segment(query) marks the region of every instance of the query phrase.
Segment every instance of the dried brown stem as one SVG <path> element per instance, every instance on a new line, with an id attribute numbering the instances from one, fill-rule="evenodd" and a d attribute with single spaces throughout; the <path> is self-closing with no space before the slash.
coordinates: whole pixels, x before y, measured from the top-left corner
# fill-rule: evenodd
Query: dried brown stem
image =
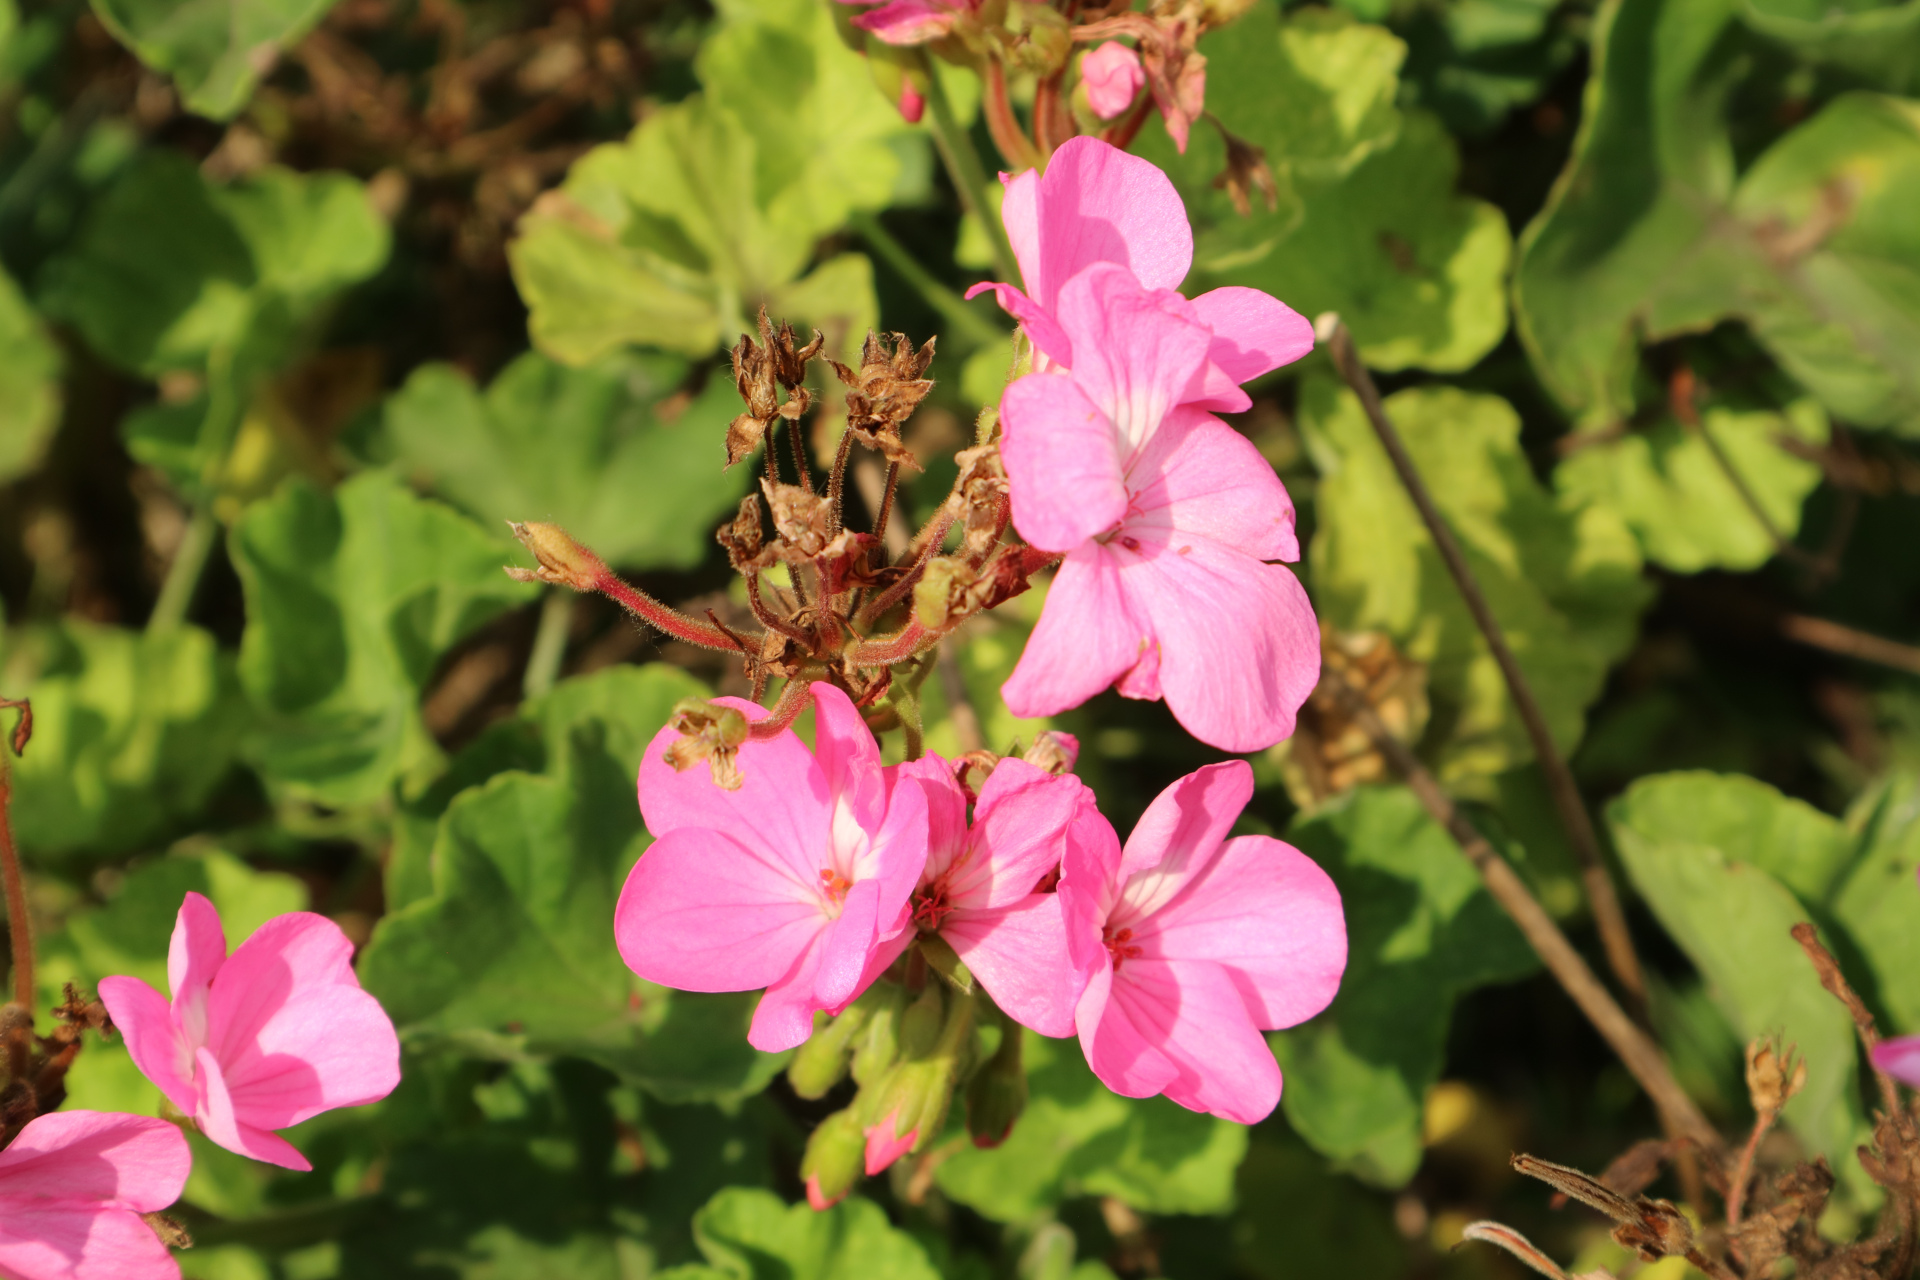
<path id="1" fill-rule="evenodd" d="M 1567 1272 L 1518 1231 L 1494 1221 L 1476 1221 L 1468 1224 L 1462 1231 L 1463 1241 L 1470 1240 L 1491 1244 L 1504 1250 L 1535 1271 L 1551 1280 L 1571 1280 Z"/>
<path id="2" fill-rule="evenodd" d="M 1726 1198 L 1726 1215 L 1729 1232 L 1740 1225 L 1759 1145 L 1777 1118 L 1777 1112 L 1770 1109 L 1763 1109 L 1756 1117 L 1754 1125 L 1737 1161 Z"/>
<path id="3" fill-rule="evenodd" d="M 1619 1005 L 1513 869 L 1459 811 L 1431 773 L 1388 728 L 1364 697 L 1336 671 L 1324 671 L 1321 683 L 1399 772 L 1430 814 L 1448 830 L 1481 877 L 1491 896 L 1516 924 L 1551 973 L 1653 1101 L 1671 1135 L 1685 1137 L 1710 1154 L 1722 1150 L 1721 1137 L 1676 1080 L 1657 1045 Z M 1697 1191 L 1688 1189 L 1688 1198 L 1699 1204 Z"/>
<path id="4" fill-rule="evenodd" d="M 1892 1079 L 1872 1061 L 1872 1055 L 1880 1041 L 1874 1018 L 1847 981 L 1837 961 L 1818 939 L 1817 931 L 1811 923 L 1803 922 L 1792 927 L 1791 934 L 1813 964 L 1822 987 L 1845 1005 L 1853 1021 L 1875 1076 L 1888 1115 L 1900 1112 L 1898 1094 Z"/>
<path id="5" fill-rule="evenodd" d="M 841 435 L 832 469 L 829 475 L 827 495 L 828 507 L 828 533 L 830 537 L 839 533 L 844 527 L 844 484 L 853 438 L 852 429 L 846 429 Z"/>
<path id="6" fill-rule="evenodd" d="M 1598 836 L 1570 768 L 1554 743 L 1541 708 L 1459 544 L 1434 501 L 1384 408 L 1378 391 L 1360 358 L 1345 324 L 1336 324 L 1328 345 L 1335 367 L 1354 391 L 1498 665 L 1526 731 L 1560 819 L 1580 863 L 1582 879 L 1608 963 L 1638 1021 L 1644 1023 L 1646 984 L 1618 895 L 1604 861 Z"/>
<path id="7" fill-rule="evenodd" d="M 1849 657 L 1920 675 L 1920 646 L 1903 644 L 1822 619 L 1801 615 L 1788 615 L 1780 621 L 1780 630 L 1788 639 Z"/>
<path id="8" fill-rule="evenodd" d="M 4 880 L 13 971 L 14 1001 L 25 1010 L 30 1024 L 34 1000 L 34 956 L 22 869 L 10 822 L 11 786 L 11 764 L 4 749 L 0 749 L 0 874 Z M 9 745 L 16 756 L 23 754 L 31 735 L 32 723 L 30 701 L 0 698 L 0 710 L 15 710 L 19 718 Z"/>

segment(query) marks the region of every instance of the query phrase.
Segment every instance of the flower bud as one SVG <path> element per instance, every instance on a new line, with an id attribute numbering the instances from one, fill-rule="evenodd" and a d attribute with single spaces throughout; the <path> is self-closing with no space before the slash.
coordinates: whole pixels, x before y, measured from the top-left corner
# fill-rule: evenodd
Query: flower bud
<path id="1" fill-rule="evenodd" d="M 928 67 L 924 55 L 917 48 L 893 46 L 869 35 L 865 50 L 871 76 L 886 98 L 895 104 L 906 123 L 919 123 L 926 104 Z"/>
<path id="2" fill-rule="evenodd" d="M 860 1176 L 864 1155 L 864 1138 L 851 1107 L 834 1113 L 821 1122 L 809 1138 L 800 1168 L 800 1174 L 806 1186 L 808 1202 L 815 1211 L 823 1211 L 845 1197 Z"/>
<path id="3" fill-rule="evenodd" d="M 876 991 L 872 987 L 860 999 L 836 1016 L 815 1012 L 815 1032 L 797 1051 L 787 1070 L 790 1085 L 799 1097 L 813 1099 L 824 1097 L 845 1074 L 854 1042 L 871 1018 L 877 1003 L 868 1000 Z"/>
<path id="4" fill-rule="evenodd" d="M 695 698 L 685 698 L 676 704 L 668 724 L 681 735 L 664 753 L 665 762 L 681 773 L 703 760 L 709 763 L 714 782 L 725 790 L 739 790 L 743 780 L 736 765 L 737 751 L 748 738 L 749 724 L 738 710 Z"/>
<path id="5" fill-rule="evenodd" d="M 919 1058 L 932 1052 L 939 1037 L 945 1013 L 942 997 L 943 984 L 930 980 L 919 996 L 905 1010 L 900 1023 L 900 1053 L 903 1058 Z"/>
<path id="6" fill-rule="evenodd" d="M 607 571 L 604 563 L 593 553 L 582 546 L 557 525 L 539 522 L 509 522 L 510 530 L 537 560 L 538 568 L 531 570 L 509 565 L 506 570 L 509 576 L 521 581 L 538 581 L 567 586 L 576 591 L 587 592 L 595 590 Z"/>
<path id="7" fill-rule="evenodd" d="M 898 1058 L 900 1021 L 906 1006 L 907 994 L 904 988 L 894 983 L 876 983 L 866 995 L 879 994 L 861 1034 L 854 1039 L 851 1067 L 852 1077 L 863 1087 L 874 1083 Z"/>
<path id="8" fill-rule="evenodd" d="M 1077 762 L 1079 743 L 1075 735 L 1059 731 L 1043 730 L 1036 737 L 1034 741 L 1022 754 L 1022 760 L 1051 775 L 1071 774 Z"/>
<path id="9" fill-rule="evenodd" d="M 1024 1109 L 1028 1096 L 1028 1086 L 1022 1058 L 1023 1028 L 1009 1019 L 1005 1021 L 1001 1044 L 993 1056 L 974 1075 L 968 1085 L 965 1099 L 968 1131 L 975 1147 L 992 1148 L 1004 1141 Z"/>

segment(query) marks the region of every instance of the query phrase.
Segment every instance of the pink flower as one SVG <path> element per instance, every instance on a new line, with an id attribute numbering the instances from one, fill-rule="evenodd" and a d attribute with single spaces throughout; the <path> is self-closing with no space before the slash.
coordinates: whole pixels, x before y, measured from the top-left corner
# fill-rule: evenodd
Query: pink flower
<path id="1" fill-rule="evenodd" d="M 177 1199 L 189 1175 L 191 1156 L 186 1140 L 175 1126 L 155 1118 L 79 1110 L 44 1114 L 28 1123 L 0 1155 L 0 1273 L 14 1280 L 179 1280 L 179 1265 L 140 1214 L 163 1211 Z"/>
<path id="2" fill-rule="evenodd" d="M 929 855 L 912 900 L 912 918 L 918 932 L 939 934 L 954 950 L 1004 1013 L 1041 1034 L 1058 1037 L 1073 1034 L 1073 1007 L 1079 992 L 1069 961 L 1059 898 L 1054 892 L 1035 892 L 1038 885 L 1061 865 L 1071 824 L 1082 808 L 1093 805 L 1092 793 L 1074 776 L 1053 776 L 1020 759 L 1002 759 L 980 790 L 969 826 L 966 794 L 956 782 L 952 764 L 931 753 L 918 762 L 897 767 L 897 788 L 911 777 L 925 790 L 929 820 Z M 905 934 L 885 958 L 897 956 L 913 938 Z"/>
<path id="3" fill-rule="evenodd" d="M 899 1120 L 899 1111 L 895 1109 L 865 1131 L 864 1171 L 870 1177 L 879 1174 L 912 1149 L 918 1139 L 919 1131 L 917 1126 L 902 1134 L 895 1133 Z"/>
<path id="4" fill-rule="evenodd" d="M 1874 1047 L 1872 1058 L 1874 1067 L 1915 1088 L 1920 1090 L 1920 1035 L 1886 1039 Z"/>
<path id="5" fill-rule="evenodd" d="M 1001 215 L 1027 291 L 1005 283 L 982 283 L 968 290 L 968 298 L 991 288 L 1007 312 L 1019 320 L 1048 364 L 1073 368 L 1073 342 L 1055 318 L 1060 293 L 1068 282 L 1096 263 L 1113 263 L 1127 268 L 1144 289 L 1157 295 L 1177 288 L 1192 267 L 1192 231 L 1180 197 L 1165 174 L 1153 164 L 1091 137 L 1076 137 L 1059 147 L 1042 175 L 1032 169 L 1002 180 L 1006 191 Z M 1188 318 L 1209 334 L 1202 371 L 1191 385 L 1179 387 L 1177 402 L 1222 412 L 1242 412 L 1252 402 L 1239 385 L 1305 356 L 1314 346 L 1311 324 L 1279 300 L 1252 288 L 1224 286 L 1191 300 Z"/>
<path id="6" fill-rule="evenodd" d="M 768 1052 L 794 1047 L 810 1037 L 814 1010 L 837 1011 L 865 990 L 873 954 L 909 926 L 908 899 L 927 859 L 927 803 L 918 787 L 889 789 L 873 737 L 846 694 L 828 684 L 813 685 L 816 748 L 811 754 L 790 729 L 771 739 L 751 739 L 739 748 L 738 767 L 745 779 L 739 790 L 723 791 L 703 768 L 677 773 L 663 758 L 675 732 L 665 728 L 649 747 L 638 781 L 641 811 L 656 840 L 631 871 L 616 908 L 615 935 L 623 959 L 641 978 L 688 991 L 766 990 L 749 1028 L 749 1043 Z M 716 699 L 755 721 L 768 713 L 750 702 Z"/>
<path id="7" fill-rule="evenodd" d="M 1224 838 L 1253 792 L 1252 770 L 1239 760 L 1206 767 L 1174 783 L 1152 803 L 1122 850 L 1111 828 L 1092 816 L 1069 849 L 1060 887 L 1075 965 L 1089 977 L 1075 1013 L 1080 1042 L 1091 1068 L 1116 1093 L 1137 1098 L 1161 1093 L 1183 1106 L 1249 1125 L 1270 1114 L 1281 1095 L 1281 1073 L 1260 1031 L 1293 1026 L 1324 1009 L 1336 993 L 1346 960 L 1346 936 L 1339 893 L 1321 868 L 1291 846 L 1264 836 Z"/>
<path id="8" fill-rule="evenodd" d="M 1104 120 L 1115 119 L 1127 110 L 1147 80 L 1139 56 L 1131 47 L 1110 40 L 1085 54 L 1080 65 L 1081 80 L 1086 90 L 1088 103 L 1095 115 Z"/>
<path id="9" fill-rule="evenodd" d="M 384 1097 L 399 1083 L 399 1046 L 393 1025 L 377 1001 L 361 989 L 350 964 L 354 946 L 334 922 L 310 912 L 289 913 L 270 919 L 230 956 L 218 911 L 204 896 L 189 891 L 179 911 L 168 960 L 171 1004 L 142 980 L 121 976 L 102 979 L 99 993 L 138 1068 L 215 1143 L 251 1158 L 304 1172 L 312 1165 L 276 1132 L 330 1109 L 367 1104 Z"/>
<path id="10" fill-rule="evenodd" d="M 888 0 L 853 18 L 853 26 L 871 32 L 885 43 L 898 46 L 920 45 L 946 36 L 960 17 L 973 13 L 978 7 L 978 0 Z M 844 4 L 871 3 L 871 0 L 838 0 Z M 918 119 L 917 115 L 907 117 L 910 121 Z"/>

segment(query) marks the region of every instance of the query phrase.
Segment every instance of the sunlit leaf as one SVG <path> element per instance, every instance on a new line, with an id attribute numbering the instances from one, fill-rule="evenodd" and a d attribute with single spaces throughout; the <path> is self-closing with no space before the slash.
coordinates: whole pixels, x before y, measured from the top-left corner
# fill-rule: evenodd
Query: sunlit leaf
<path id="1" fill-rule="evenodd" d="M 335 0 L 93 0 L 93 9 L 99 20 L 149 66 L 173 76 L 189 108 L 214 119 L 228 119 L 244 107 L 258 80 L 272 68 L 279 54 L 312 29 L 331 7 Z"/>
<path id="2" fill-rule="evenodd" d="M 34 312 L 12 278 L 0 272 L 0 363 L 0 485 L 36 467 L 59 421 L 62 398 L 58 381 L 61 358 Z"/>
<path id="3" fill-rule="evenodd" d="M 716 1274 L 729 1280 L 836 1280 L 840 1277 L 871 1277 L 875 1280 L 939 1280 L 939 1274 L 918 1242 L 892 1226 L 879 1206 L 860 1198 L 850 1199 L 822 1213 L 801 1204 L 788 1206 L 771 1192 L 730 1187 L 713 1198 L 695 1217 L 695 1238 Z"/>

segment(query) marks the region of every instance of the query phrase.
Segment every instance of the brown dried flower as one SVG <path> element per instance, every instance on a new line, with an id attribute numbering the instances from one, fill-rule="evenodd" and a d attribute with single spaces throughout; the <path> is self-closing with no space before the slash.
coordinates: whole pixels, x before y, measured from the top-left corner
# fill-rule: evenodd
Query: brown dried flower
<path id="1" fill-rule="evenodd" d="M 889 461 L 918 472 L 922 467 L 901 441 L 900 428 L 931 390 L 934 382 L 922 377 L 934 357 L 935 339 L 931 338 L 916 351 L 904 335 L 896 333 L 884 338 L 870 332 L 863 346 L 860 368 L 856 371 L 836 361 L 832 363 L 838 377 L 847 387 L 848 426 L 855 438 L 882 453 Z"/>

